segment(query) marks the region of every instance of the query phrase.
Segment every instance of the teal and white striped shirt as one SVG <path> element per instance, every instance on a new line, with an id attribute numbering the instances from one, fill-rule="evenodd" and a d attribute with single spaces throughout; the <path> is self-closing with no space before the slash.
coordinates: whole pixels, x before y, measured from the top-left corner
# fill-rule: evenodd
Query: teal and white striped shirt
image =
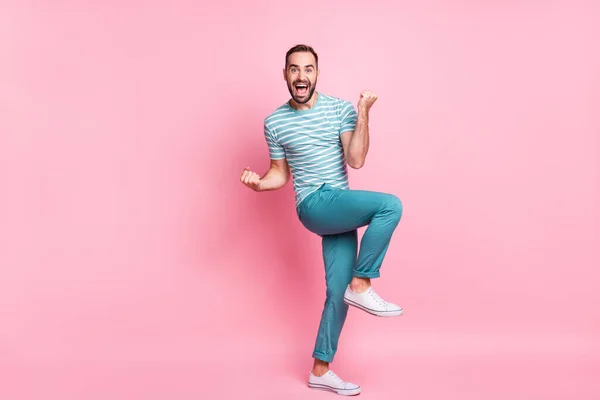
<path id="1" fill-rule="evenodd" d="M 349 101 L 326 95 L 319 92 L 316 103 L 310 110 L 296 110 L 286 103 L 278 108 L 265 118 L 264 125 L 264 133 L 268 146 L 271 159 L 287 159 L 292 174 L 295 193 L 296 206 L 311 193 L 316 190 L 324 183 L 340 189 L 349 189 L 347 166 L 340 137 L 343 132 L 355 130 L 357 116 L 356 110 Z"/>

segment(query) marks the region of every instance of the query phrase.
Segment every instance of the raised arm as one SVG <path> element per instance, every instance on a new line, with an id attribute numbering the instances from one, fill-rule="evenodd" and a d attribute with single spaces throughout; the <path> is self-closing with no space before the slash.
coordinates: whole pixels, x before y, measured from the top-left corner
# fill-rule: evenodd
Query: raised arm
<path id="1" fill-rule="evenodd" d="M 377 100 L 377 96 L 373 93 L 369 91 L 362 91 L 358 105 L 358 112 L 356 118 L 356 122 L 355 129 L 342 133 L 340 137 L 348 165 L 355 169 L 359 169 L 364 165 L 369 148 L 369 112 L 372 105 Z"/>

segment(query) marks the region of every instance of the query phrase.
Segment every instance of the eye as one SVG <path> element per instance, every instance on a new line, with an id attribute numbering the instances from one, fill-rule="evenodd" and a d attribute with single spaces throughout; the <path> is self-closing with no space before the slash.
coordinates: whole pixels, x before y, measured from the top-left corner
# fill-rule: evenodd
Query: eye
<path id="1" fill-rule="evenodd" d="M 312 73 L 312 69 L 308 69 L 307 68 L 306 73 Z"/>
<path id="2" fill-rule="evenodd" d="M 296 68 L 292 68 L 291 71 L 292 73 L 296 73 L 297 71 L 297 69 Z"/>

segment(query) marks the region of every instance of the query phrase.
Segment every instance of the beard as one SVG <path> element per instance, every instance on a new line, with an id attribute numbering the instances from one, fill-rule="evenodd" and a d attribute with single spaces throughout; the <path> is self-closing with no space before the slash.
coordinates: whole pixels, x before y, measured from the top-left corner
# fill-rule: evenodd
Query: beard
<path id="1" fill-rule="evenodd" d="M 308 80 L 302 81 L 297 80 L 291 83 L 288 82 L 287 84 L 289 92 L 292 98 L 296 103 L 300 104 L 304 104 L 308 102 L 312 97 L 316 89 L 316 79 L 314 83 L 313 83 Z M 307 85 L 306 94 L 301 94 L 296 91 L 295 85 L 299 83 L 303 83 Z"/>

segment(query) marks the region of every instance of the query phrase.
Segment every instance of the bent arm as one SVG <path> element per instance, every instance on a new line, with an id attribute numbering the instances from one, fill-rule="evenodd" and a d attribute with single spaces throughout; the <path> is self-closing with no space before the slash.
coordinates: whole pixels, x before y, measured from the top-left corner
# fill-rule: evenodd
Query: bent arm
<path id="1" fill-rule="evenodd" d="M 281 188 L 286 185 L 289 180 L 291 174 L 290 173 L 288 164 L 286 159 L 271 160 L 270 167 L 266 174 L 260 179 L 257 190 L 260 191 L 267 191 L 276 190 Z"/>
<path id="2" fill-rule="evenodd" d="M 354 131 L 348 131 L 343 133 L 340 138 L 341 138 L 343 148 L 347 163 L 351 167 L 355 169 L 359 169 L 364 165 L 369 148 L 369 135 L 368 118 L 369 120 L 368 110 L 363 108 L 359 108 L 355 127 Z"/>

